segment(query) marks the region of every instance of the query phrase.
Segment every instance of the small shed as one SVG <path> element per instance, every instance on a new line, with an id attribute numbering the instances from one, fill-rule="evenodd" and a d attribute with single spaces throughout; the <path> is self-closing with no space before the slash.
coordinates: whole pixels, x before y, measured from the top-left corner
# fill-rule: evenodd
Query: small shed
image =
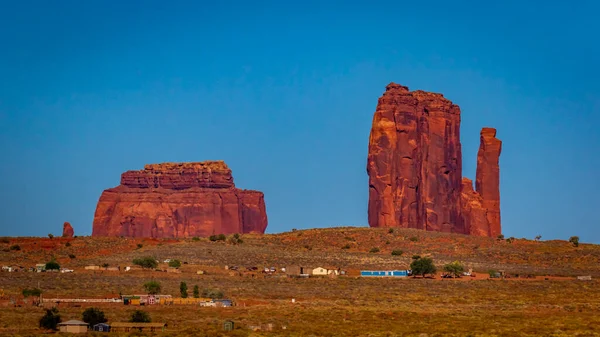
<path id="1" fill-rule="evenodd" d="M 312 269 L 310 268 L 299 266 L 289 266 L 287 267 L 286 268 L 286 274 L 292 276 L 311 274 L 312 273 Z"/>
<path id="2" fill-rule="evenodd" d="M 228 320 L 224 322 L 223 329 L 225 331 L 230 331 L 234 330 L 234 322 L 230 320 Z"/>
<path id="3" fill-rule="evenodd" d="M 59 330 L 60 332 L 73 333 L 87 333 L 88 328 L 88 324 L 84 322 L 77 320 L 68 320 L 70 321 L 63 322 L 58 324 Z"/>
<path id="4" fill-rule="evenodd" d="M 102 332 L 110 332 L 110 325 L 109 325 L 105 323 L 99 323 L 93 326 L 93 331 Z"/>
<path id="5" fill-rule="evenodd" d="M 312 270 L 312 274 L 318 276 L 323 276 L 328 275 L 328 269 L 322 267 L 318 267 Z"/>

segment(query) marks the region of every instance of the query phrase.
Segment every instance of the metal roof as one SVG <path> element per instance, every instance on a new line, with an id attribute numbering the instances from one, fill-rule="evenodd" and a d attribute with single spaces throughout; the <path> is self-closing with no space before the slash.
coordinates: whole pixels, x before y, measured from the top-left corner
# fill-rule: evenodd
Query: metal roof
<path id="1" fill-rule="evenodd" d="M 68 321 L 59 323 L 58 325 L 61 326 L 67 325 L 78 326 L 84 325 L 86 326 L 89 324 L 78 320 L 70 320 Z"/>

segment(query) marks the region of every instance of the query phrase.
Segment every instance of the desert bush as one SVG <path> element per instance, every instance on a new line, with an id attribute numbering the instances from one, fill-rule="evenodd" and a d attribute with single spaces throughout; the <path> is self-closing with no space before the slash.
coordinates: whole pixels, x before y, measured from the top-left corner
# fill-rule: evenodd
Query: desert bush
<path id="1" fill-rule="evenodd" d="M 380 252 L 380 249 L 376 247 L 374 247 L 370 249 L 369 252 L 370 253 L 376 253 Z"/>
<path id="2" fill-rule="evenodd" d="M 455 277 L 460 277 L 464 271 L 464 266 L 457 261 L 454 261 L 454 262 L 447 264 L 443 266 L 444 271 L 454 276 Z"/>
<path id="3" fill-rule="evenodd" d="M 66 242 L 65 245 L 66 247 L 70 247 L 71 245 L 71 243 L 70 242 Z"/>
<path id="4" fill-rule="evenodd" d="M 389 228 L 388 232 L 389 234 L 393 234 L 394 233 L 394 229 L 393 228 Z"/>
<path id="5" fill-rule="evenodd" d="M 505 235 L 501 234 L 497 236 L 497 240 L 500 241 L 504 240 L 504 236 Z"/>
<path id="6" fill-rule="evenodd" d="M 182 298 L 187 298 L 188 296 L 188 290 L 186 282 L 182 282 L 184 281 L 180 282 L 180 293 Z"/>
<path id="7" fill-rule="evenodd" d="M 350 244 L 347 244 L 341 247 L 343 249 L 350 249 L 351 248 Z"/>
<path id="8" fill-rule="evenodd" d="M 52 234 L 48 234 L 48 237 L 51 239 L 55 238 L 54 237 L 54 235 Z"/>
<path id="9" fill-rule="evenodd" d="M 109 267 L 109 263 L 104 263 L 101 265 L 104 269 L 105 268 Z"/>
<path id="10" fill-rule="evenodd" d="M 579 245 L 579 237 L 577 236 L 572 236 L 569 238 L 569 242 L 573 244 L 573 246 L 578 247 Z"/>
<path id="11" fill-rule="evenodd" d="M 391 253 L 391 255 L 396 256 L 400 256 L 404 253 L 403 250 L 397 249 L 395 251 L 394 249 Z"/>
<path id="12" fill-rule="evenodd" d="M 508 243 L 512 243 L 515 239 L 514 237 L 508 237 L 510 238 L 506 239 L 507 244 Z"/>
<path id="13" fill-rule="evenodd" d="M 243 242 L 243 241 L 240 236 L 240 234 L 236 233 L 229 237 L 228 242 L 231 244 L 242 244 Z"/>
<path id="14" fill-rule="evenodd" d="M 143 286 L 147 293 L 153 295 L 160 293 L 162 288 L 160 283 L 157 281 L 153 281 L 155 280 L 151 281 L 145 282 Z"/>
<path id="15" fill-rule="evenodd" d="M 21 249 L 21 247 L 17 244 L 10 246 L 10 250 L 16 251 L 20 251 Z"/>
<path id="16" fill-rule="evenodd" d="M 73 254 L 70 254 L 68 255 L 70 259 L 74 259 L 77 257 Z"/>
<path id="17" fill-rule="evenodd" d="M 214 242 L 217 241 L 224 241 L 226 240 L 226 236 L 224 234 L 221 234 L 217 235 L 211 235 L 209 238 L 209 240 Z"/>
<path id="18" fill-rule="evenodd" d="M 179 260 L 175 259 L 174 259 L 170 261 L 169 260 L 168 266 L 174 268 L 179 268 L 181 266 L 181 262 Z"/>
<path id="19" fill-rule="evenodd" d="M 137 249 L 139 249 L 143 248 L 143 244 L 139 243 L 137 245 Z"/>
<path id="20" fill-rule="evenodd" d="M 146 312 L 141 310 L 135 310 L 131 315 L 130 322 L 141 323 L 150 323 L 151 319 L 150 315 Z"/>
<path id="21" fill-rule="evenodd" d="M 218 289 L 213 289 L 207 288 L 202 291 L 202 297 L 210 298 L 215 299 L 222 299 L 224 296 L 224 292 Z"/>
<path id="22" fill-rule="evenodd" d="M 355 239 L 351 237 L 347 236 L 346 235 L 345 240 L 351 241 L 355 241 Z"/>
<path id="23" fill-rule="evenodd" d="M 7 237 L 3 237 L 1 238 L 0 239 L 0 243 L 6 244 L 10 243 L 10 241 Z"/>
<path id="24" fill-rule="evenodd" d="M 417 260 L 421 258 L 421 256 L 419 255 L 413 255 L 412 258 L 413 260 Z"/>
<path id="25" fill-rule="evenodd" d="M 48 270 L 58 270 L 60 269 L 60 265 L 54 260 L 51 260 L 45 264 L 45 269 Z"/>
<path id="26" fill-rule="evenodd" d="M 31 296 L 35 297 L 39 297 L 42 293 L 42 291 L 41 290 L 37 288 L 33 288 L 29 289 L 30 288 L 26 288 L 22 290 L 22 295 L 26 298 Z"/>
<path id="27" fill-rule="evenodd" d="M 537 235 L 535 238 L 535 241 L 539 241 L 542 237 L 541 235 Z"/>
<path id="28" fill-rule="evenodd" d="M 61 321 L 61 317 L 59 313 L 57 308 L 53 307 L 55 308 L 50 309 L 46 309 L 46 312 L 39 321 L 39 327 L 51 330 L 56 330 L 57 326 Z"/>
<path id="29" fill-rule="evenodd" d="M 193 237 L 192 240 L 193 241 L 195 242 L 200 241 L 200 238 L 196 236 L 197 237 Z"/>
<path id="30" fill-rule="evenodd" d="M 137 258 L 133 260 L 133 264 L 140 266 L 147 269 L 157 268 L 158 264 L 158 263 L 154 257 L 146 256 L 148 257 Z"/>
<path id="31" fill-rule="evenodd" d="M 308 245 L 305 245 L 304 248 L 308 250 L 312 250 L 312 246 Z"/>
<path id="32" fill-rule="evenodd" d="M 200 296 L 199 286 L 197 285 L 195 285 L 193 289 L 193 297 L 195 298 L 199 298 Z"/>
<path id="33" fill-rule="evenodd" d="M 410 266 L 411 269 L 414 276 L 421 275 L 424 277 L 428 274 L 435 274 L 437 270 L 434 264 L 432 259 L 427 257 L 422 258 L 414 259 Z"/>
<path id="34" fill-rule="evenodd" d="M 87 323 L 91 326 L 101 323 L 104 323 L 108 321 L 103 311 L 102 312 L 99 308 L 95 308 L 91 307 L 93 308 L 87 308 L 82 314 L 82 321 L 86 322 Z"/>
<path id="35" fill-rule="evenodd" d="M 418 240 L 418 238 L 414 236 L 412 238 L 411 236 L 409 240 L 412 242 L 417 242 Z"/>

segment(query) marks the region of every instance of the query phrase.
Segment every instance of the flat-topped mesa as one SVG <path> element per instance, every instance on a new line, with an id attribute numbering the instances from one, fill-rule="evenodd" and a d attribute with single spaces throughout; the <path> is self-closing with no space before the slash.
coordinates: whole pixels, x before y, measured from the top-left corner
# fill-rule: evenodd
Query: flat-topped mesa
<path id="1" fill-rule="evenodd" d="M 121 175 L 121 185 L 133 188 L 161 188 L 177 190 L 185 189 L 194 187 L 217 188 L 223 188 L 234 187 L 234 184 L 231 171 L 224 161 L 206 161 L 204 162 L 178 163 L 171 163 L 151 164 L 145 165 L 144 170 L 132 171 L 127 171 Z"/>
<path id="2" fill-rule="evenodd" d="M 209 236 L 215 234 L 250 233 L 264 233 L 267 225 L 267 218 L 263 192 L 235 188 L 231 171 L 223 161 L 208 161 L 192 163 L 166 163 L 145 165 L 144 170 L 124 172 L 121 177 L 121 185 L 106 190 L 102 193 L 96 209 L 93 227 L 93 236 L 162 237 L 178 237 Z"/>
<path id="3" fill-rule="evenodd" d="M 500 233 L 499 213 L 498 160 L 500 152 L 494 129 L 484 128 L 481 135 L 482 143 L 478 157 L 477 189 L 473 191 L 472 180 L 462 180 L 462 153 L 460 139 L 460 108 L 442 95 L 419 90 L 411 92 L 406 86 L 390 83 L 379 100 L 374 116 L 369 142 L 367 169 L 369 177 L 369 194 L 368 217 L 370 227 L 399 227 L 479 235 L 494 236 Z"/>

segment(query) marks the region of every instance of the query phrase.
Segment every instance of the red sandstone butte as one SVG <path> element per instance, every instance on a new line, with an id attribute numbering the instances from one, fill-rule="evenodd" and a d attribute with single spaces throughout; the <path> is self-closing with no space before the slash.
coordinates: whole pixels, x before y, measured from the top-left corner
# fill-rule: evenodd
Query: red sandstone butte
<path id="1" fill-rule="evenodd" d="M 499 153 L 494 157 L 494 150 L 483 150 L 483 159 L 478 159 L 478 182 L 480 173 L 485 181 L 483 189 L 490 189 L 487 194 L 481 195 L 480 189 L 473 191 L 472 184 L 462 180 L 462 156 L 460 138 L 460 108 L 440 94 L 421 91 L 410 91 L 407 87 L 391 82 L 379 100 L 373 120 L 368 149 L 367 172 L 369 176 L 369 194 L 368 217 L 370 227 L 397 227 L 490 236 L 500 232 L 499 211 L 498 163 Z M 487 128 L 482 131 L 482 143 L 489 132 Z M 498 222 L 493 225 L 489 223 L 497 217 Z M 497 144 L 490 140 L 490 144 Z M 488 145 L 486 149 L 494 146 Z"/>
<path id="2" fill-rule="evenodd" d="M 267 218 L 263 192 L 235 188 L 231 171 L 223 161 L 207 161 L 188 163 L 168 163 L 145 165 L 144 170 L 124 172 L 121 176 L 121 184 L 102 193 L 95 212 L 92 236 L 155 237 L 180 237 L 209 236 L 215 234 L 250 233 L 264 233 L 267 226 Z"/>
<path id="3" fill-rule="evenodd" d="M 69 238 L 73 238 L 74 234 L 74 231 L 70 223 L 68 222 L 64 222 L 63 227 L 63 232 L 62 237 Z"/>
<path id="4" fill-rule="evenodd" d="M 487 211 L 487 219 L 489 223 L 489 230 L 490 236 L 495 237 L 501 234 L 500 207 L 499 178 L 499 159 L 501 152 L 502 142 L 496 138 L 496 129 L 486 127 L 481 130 L 480 137 L 480 146 L 477 159 L 476 184 L 476 190 L 481 196 L 483 200 L 482 205 Z"/>

